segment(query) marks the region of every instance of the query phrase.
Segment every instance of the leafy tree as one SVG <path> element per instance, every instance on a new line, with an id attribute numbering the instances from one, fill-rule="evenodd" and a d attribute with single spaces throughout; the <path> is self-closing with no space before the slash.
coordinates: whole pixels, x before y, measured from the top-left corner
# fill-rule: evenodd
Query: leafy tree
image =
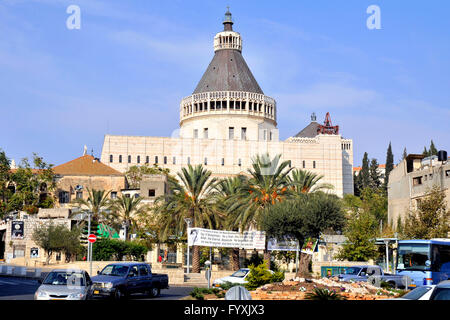
<path id="1" fill-rule="evenodd" d="M 284 280 L 284 274 L 281 272 L 277 272 L 271 273 L 265 263 L 262 263 L 256 266 L 254 265 L 249 265 L 250 271 L 247 277 L 247 282 L 245 285 L 246 289 L 250 290 L 254 290 L 257 288 L 269 283 L 276 282 L 280 282 Z"/>
<path id="2" fill-rule="evenodd" d="M 243 186 L 247 181 L 246 177 L 242 175 L 237 175 L 239 176 L 230 177 L 220 180 L 214 187 L 215 191 L 215 204 L 218 210 L 226 214 L 227 209 L 231 204 L 230 199 L 238 194 Z M 235 271 L 239 270 L 240 267 L 239 248 L 232 248 L 231 253 L 231 260 L 232 270 Z M 239 231 L 236 227 L 229 223 L 229 221 L 224 220 L 224 229 L 235 231 Z"/>
<path id="3" fill-rule="evenodd" d="M 10 161 L 7 157 L 4 151 L 0 150 L 0 219 L 7 213 L 8 201 L 12 194 L 8 187 L 10 182 L 11 182 Z"/>
<path id="4" fill-rule="evenodd" d="M 390 142 L 387 150 L 385 168 L 385 174 L 384 189 L 387 190 L 387 188 L 389 180 L 389 176 L 390 172 L 394 169 L 394 156 L 392 150 L 391 142 Z"/>
<path id="5" fill-rule="evenodd" d="M 343 244 L 342 248 L 337 254 L 336 258 L 341 260 L 356 261 L 365 261 L 376 258 L 378 254 L 378 250 L 375 244 L 375 240 L 378 228 L 377 222 L 373 215 L 370 212 L 361 211 L 357 212 L 352 212 L 352 216 L 349 220 L 347 228 L 343 234 L 347 237 L 347 242 Z"/>
<path id="6" fill-rule="evenodd" d="M 79 240 L 80 231 L 76 228 L 72 230 L 68 229 L 65 225 L 50 223 L 41 224 L 34 229 L 32 236 L 33 241 L 46 252 L 47 256 L 46 262 L 48 264 L 54 252 L 64 252 L 66 256 L 66 261 L 73 259 L 74 255 L 78 253 L 80 245 Z"/>
<path id="7" fill-rule="evenodd" d="M 187 233 L 185 219 L 188 218 L 193 219 L 193 223 L 192 227 L 206 227 L 214 230 L 216 225 L 220 225 L 221 214 L 215 210 L 213 205 L 212 198 L 209 194 L 216 182 L 216 178 L 211 178 L 211 171 L 204 169 L 202 165 L 193 166 L 189 165 L 188 168 L 184 168 L 177 174 L 181 183 L 175 181 L 169 182 L 171 191 L 169 195 L 158 198 L 156 211 L 159 216 L 159 220 L 161 224 L 160 236 L 163 241 L 171 235 L 179 236 Z M 193 246 L 192 273 L 200 273 L 200 246 Z"/>
<path id="8" fill-rule="evenodd" d="M 50 196 L 50 192 L 54 190 L 56 186 L 52 164 L 48 164 L 42 160 L 44 159 L 35 153 L 33 155 L 33 165 L 30 164 L 27 158 L 22 159 L 21 163 L 17 169 L 12 173 L 11 178 L 12 183 L 15 185 L 15 192 L 9 200 L 9 205 L 7 209 L 10 211 L 15 210 L 24 210 L 31 214 L 36 213 L 38 208 L 46 208 L 53 207 L 54 203 L 54 199 Z"/>
<path id="9" fill-rule="evenodd" d="M 116 228 L 120 228 L 123 224 L 125 227 L 125 239 L 129 241 L 131 232 L 137 230 L 137 225 L 138 217 L 148 212 L 148 207 L 141 204 L 142 198 L 138 197 L 138 198 L 122 196 L 118 196 L 111 204 L 110 209 L 112 212 L 112 214 Z"/>
<path id="10" fill-rule="evenodd" d="M 292 172 L 292 177 L 288 177 L 290 184 L 297 194 L 303 193 L 307 193 L 333 189 L 333 185 L 325 183 L 318 183 L 324 176 L 309 171 L 298 169 L 293 169 Z"/>
<path id="11" fill-rule="evenodd" d="M 381 175 L 378 170 L 379 165 L 376 159 L 374 158 L 372 159 L 371 160 L 369 169 L 370 185 L 368 185 L 372 188 L 379 188 L 381 185 Z"/>
<path id="12" fill-rule="evenodd" d="M 290 162 L 286 161 L 280 162 L 281 155 L 278 155 L 271 159 L 268 153 L 262 155 L 258 155 L 253 159 L 252 168 L 248 170 L 250 177 L 244 185 L 239 189 L 241 190 L 230 198 L 232 204 L 228 209 L 229 217 L 229 222 L 233 227 L 238 228 L 242 231 L 252 228 L 260 229 L 260 219 L 265 209 L 277 203 L 282 201 L 293 194 L 290 188 L 290 184 L 288 176 L 292 168 L 288 168 Z M 268 267 L 270 267 L 270 253 L 266 248 L 264 251 L 264 258 Z"/>
<path id="13" fill-rule="evenodd" d="M 447 209 L 445 192 L 441 190 L 438 186 L 434 186 L 427 193 L 427 195 L 417 203 L 417 210 L 409 211 L 404 222 L 403 230 L 403 234 L 406 238 L 417 239 L 446 238 L 450 229 L 449 218 L 450 220 L 450 210 Z"/>
<path id="14" fill-rule="evenodd" d="M 339 231 L 345 226 L 345 217 L 339 199 L 334 195 L 329 195 L 319 192 L 318 193 L 306 194 L 277 204 L 267 208 L 262 221 L 262 227 L 266 232 L 268 237 L 274 237 L 281 240 L 286 238 L 295 239 L 299 242 L 299 246 L 302 247 L 307 238 L 314 238 L 318 239 L 321 233 L 326 230 L 330 230 Z M 311 255 L 301 253 L 298 275 L 308 273 L 308 266 L 311 259 Z"/>

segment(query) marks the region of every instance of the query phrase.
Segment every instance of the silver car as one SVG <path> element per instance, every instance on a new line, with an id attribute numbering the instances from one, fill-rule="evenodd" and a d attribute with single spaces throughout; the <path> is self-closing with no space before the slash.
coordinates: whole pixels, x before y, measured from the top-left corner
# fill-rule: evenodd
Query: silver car
<path id="1" fill-rule="evenodd" d="M 63 269 L 55 269 L 48 273 L 44 280 L 38 280 L 41 284 L 34 296 L 34 300 L 86 300 L 90 298 L 92 293 L 92 282 L 87 272 L 83 270 Z"/>

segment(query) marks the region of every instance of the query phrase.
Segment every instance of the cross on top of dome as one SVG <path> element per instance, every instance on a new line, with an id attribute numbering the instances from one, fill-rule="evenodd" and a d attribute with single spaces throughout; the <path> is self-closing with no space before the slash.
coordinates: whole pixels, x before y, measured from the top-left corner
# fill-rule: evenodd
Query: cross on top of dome
<path id="1" fill-rule="evenodd" d="M 225 13 L 224 22 L 223 20 L 224 27 L 224 31 L 232 31 L 232 24 L 233 26 L 232 16 L 231 12 L 229 10 L 229 6 L 227 6 L 227 12 Z"/>

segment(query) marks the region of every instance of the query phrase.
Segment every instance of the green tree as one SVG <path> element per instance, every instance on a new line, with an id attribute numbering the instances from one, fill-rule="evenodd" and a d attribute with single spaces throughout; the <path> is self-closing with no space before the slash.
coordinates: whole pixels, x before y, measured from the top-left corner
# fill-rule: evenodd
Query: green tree
<path id="1" fill-rule="evenodd" d="M 289 161 L 280 162 L 281 155 L 278 155 L 271 159 L 268 153 L 263 155 L 258 155 L 253 158 L 252 168 L 248 169 L 250 177 L 244 185 L 240 188 L 240 192 L 230 197 L 232 204 L 228 209 L 230 222 L 233 227 L 238 228 L 243 231 L 253 228 L 260 230 L 260 220 L 265 209 L 277 203 L 282 201 L 293 194 L 290 187 L 288 176 L 292 168 L 288 167 L 290 163 Z M 270 267 L 270 253 L 266 248 L 264 251 L 264 259 L 268 267 Z"/>
<path id="2" fill-rule="evenodd" d="M 376 189 L 380 187 L 381 185 L 381 175 L 378 170 L 379 165 L 376 159 L 374 157 L 372 160 L 371 158 L 369 169 L 369 175 L 370 179 L 369 186 Z"/>
<path id="3" fill-rule="evenodd" d="M 403 225 L 403 233 L 406 238 L 413 239 L 447 238 L 450 227 L 449 223 L 450 215 L 450 210 L 447 209 L 445 192 L 441 190 L 438 186 L 433 186 L 427 193 L 427 195 L 417 203 L 417 210 L 413 210 L 408 213 Z"/>
<path id="4" fill-rule="evenodd" d="M 431 140 L 429 151 L 428 155 L 430 156 L 437 155 L 438 153 L 438 151 L 435 146 L 433 140 Z"/>
<path id="5" fill-rule="evenodd" d="M 378 226 L 376 219 L 370 212 L 360 211 L 356 212 L 352 212 L 351 217 L 348 222 L 348 226 L 343 234 L 347 237 L 347 241 L 343 245 L 336 258 L 341 260 L 356 261 L 365 261 L 376 258 L 378 254 L 378 250 L 375 242 Z"/>
<path id="6" fill-rule="evenodd" d="M 427 157 L 431 154 L 430 153 L 427 149 L 425 145 L 422 155 L 424 156 Z"/>
<path id="7" fill-rule="evenodd" d="M 132 166 L 127 170 L 125 174 L 128 184 L 129 188 L 139 188 L 140 183 L 144 175 L 149 175 L 162 174 L 167 176 L 169 180 L 173 181 L 177 179 L 170 174 L 170 170 L 166 168 L 162 168 L 155 164 L 151 167 L 146 164 L 139 166 Z"/>
<path id="8" fill-rule="evenodd" d="M 281 240 L 285 238 L 296 239 L 299 243 L 302 248 L 307 238 L 319 238 L 321 233 L 326 230 L 335 232 L 342 230 L 345 224 L 345 216 L 343 212 L 340 200 L 334 195 L 330 195 L 319 192 L 316 193 L 300 195 L 296 198 L 281 202 L 267 208 L 262 221 L 262 227 L 266 232 L 268 237 L 273 237 Z M 300 262 L 298 271 L 299 275 L 308 273 L 308 266 L 312 256 L 301 252 Z"/>
<path id="9" fill-rule="evenodd" d="M 361 179 L 361 185 L 363 189 L 371 186 L 371 182 L 369 165 L 369 161 L 367 152 L 365 152 L 363 157 L 362 164 L 362 168 L 359 174 Z"/>
<path id="10" fill-rule="evenodd" d="M 204 227 L 214 229 L 216 225 L 220 225 L 221 216 L 214 208 L 212 198 L 209 194 L 216 182 L 216 178 L 211 178 L 211 171 L 204 169 L 202 165 L 193 166 L 189 165 L 188 168 L 184 168 L 177 174 L 181 182 L 170 182 L 171 194 L 157 199 L 157 207 L 156 211 L 159 216 L 161 227 L 160 237 L 164 241 L 171 235 L 179 236 L 187 233 L 185 219 L 188 218 L 193 219 L 193 223 L 192 227 Z M 192 273 L 200 273 L 200 247 L 196 245 L 193 248 Z"/>
<path id="11" fill-rule="evenodd" d="M 225 216 L 227 211 L 227 208 L 231 206 L 230 200 L 239 193 L 244 184 L 247 183 L 247 178 L 242 175 L 237 175 L 239 176 L 230 177 L 220 180 L 214 187 L 216 193 L 214 194 L 215 198 L 215 204 L 219 211 Z M 239 270 L 240 266 L 239 248 L 232 248 L 231 253 L 231 260 L 232 270 L 235 271 Z M 229 223 L 231 221 L 224 220 L 224 226 L 223 226 L 226 230 L 239 231 L 236 227 Z"/>
<path id="12" fill-rule="evenodd" d="M 356 174 L 356 171 L 353 172 L 354 190 L 354 195 L 356 196 L 360 196 L 361 192 L 361 191 L 363 188 L 362 184 L 361 175 L 360 174 Z"/>
<path id="13" fill-rule="evenodd" d="M 11 181 L 10 161 L 7 157 L 4 151 L 0 149 L 0 220 L 8 211 L 8 202 L 12 194 L 11 190 L 8 188 Z"/>
<path id="14" fill-rule="evenodd" d="M 297 194 L 328 190 L 333 189 L 333 185 L 326 183 L 318 183 L 324 176 L 309 171 L 298 169 L 293 169 L 292 172 L 292 177 L 288 177 L 290 184 Z"/>
<path id="15" fill-rule="evenodd" d="M 53 207 L 54 203 L 54 198 L 50 195 L 56 186 L 53 169 L 53 165 L 44 162 L 43 158 L 34 153 L 33 156 L 33 165 L 31 165 L 27 158 L 22 159 L 21 163 L 17 169 L 12 173 L 11 178 L 12 181 L 15 186 L 15 193 L 10 197 L 8 210 L 25 210 L 30 214 L 37 213 L 38 208 L 46 208 Z"/>
<path id="16" fill-rule="evenodd" d="M 406 146 L 403 151 L 402 158 L 402 160 L 405 160 L 408 154 L 407 155 L 407 151 Z"/>
<path id="17" fill-rule="evenodd" d="M 47 256 L 46 263 L 49 264 L 51 257 L 54 252 L 64 252 L 66 256 L 66 262 L 73 260 L 74 256 L 77 254 L 80 247 L 79 238 L 80 233 L 79 229 L 75 229 L 71 230 L 64 225 L 51 222 L 38 225 L 34 230 L 32 236 L 33 241 L 46 252 Z"/>
<path id="18" fill-rule="evenodd" d="M 387 150 L 385 167 L 385 171 L 384 188 L 386 191 L 388 185 L 390 172 L 394 169 L 394 156 L 392 150 L 391 142 L 390 142 Z"/>
<path id="19" fill-rule="evenodd" d="M 115 200 L 111 202 L 111 206 L 109 208 L 112 212 L 112 216 L 114 220 L 114 225 L 117 229 L 124 225 L 125 229 L 125 239 L 130 240 L 130 233 L 137 230 L 138 220 L 139 216 L 146 214 L 149 208 L 141 203 L 142 198 L 129 197 L 123 196 L 118 196 Z"/>

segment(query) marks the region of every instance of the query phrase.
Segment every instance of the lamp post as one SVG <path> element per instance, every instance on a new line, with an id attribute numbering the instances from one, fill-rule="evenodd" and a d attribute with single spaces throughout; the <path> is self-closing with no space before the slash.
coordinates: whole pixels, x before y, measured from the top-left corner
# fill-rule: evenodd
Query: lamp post
<path id="1" fill-rule="evenodd" d="M 190 257 L 189 240 L 189 235 L 188 233 L 192 223 L 192 219 L 190 218 L 185 218 L 184 221 L 186 222 L 187 226 L 187 274 L 189 274 L 189 267 L 190 261 L 189 255 Z"/>
<path id="2" fill-rule="evenodd" d="M 206 271 L 205 275 L 207 280 L 208 280 L 208 289 L 210 289 L 211 270 L 211 261 L 207 260 L 206 262 L 205 260 Z"/>
<path id="3" fill-rule="evenodd" d="M 88 262 L 89 260 L 90 268 L 90 273 L 92 276 L 92 245 L 88 240 L 87 256 Z M 91 218 L 92 212 L 90 211 L 87 212 L 88 220 L 88 238 L 91 233 Z"/>

